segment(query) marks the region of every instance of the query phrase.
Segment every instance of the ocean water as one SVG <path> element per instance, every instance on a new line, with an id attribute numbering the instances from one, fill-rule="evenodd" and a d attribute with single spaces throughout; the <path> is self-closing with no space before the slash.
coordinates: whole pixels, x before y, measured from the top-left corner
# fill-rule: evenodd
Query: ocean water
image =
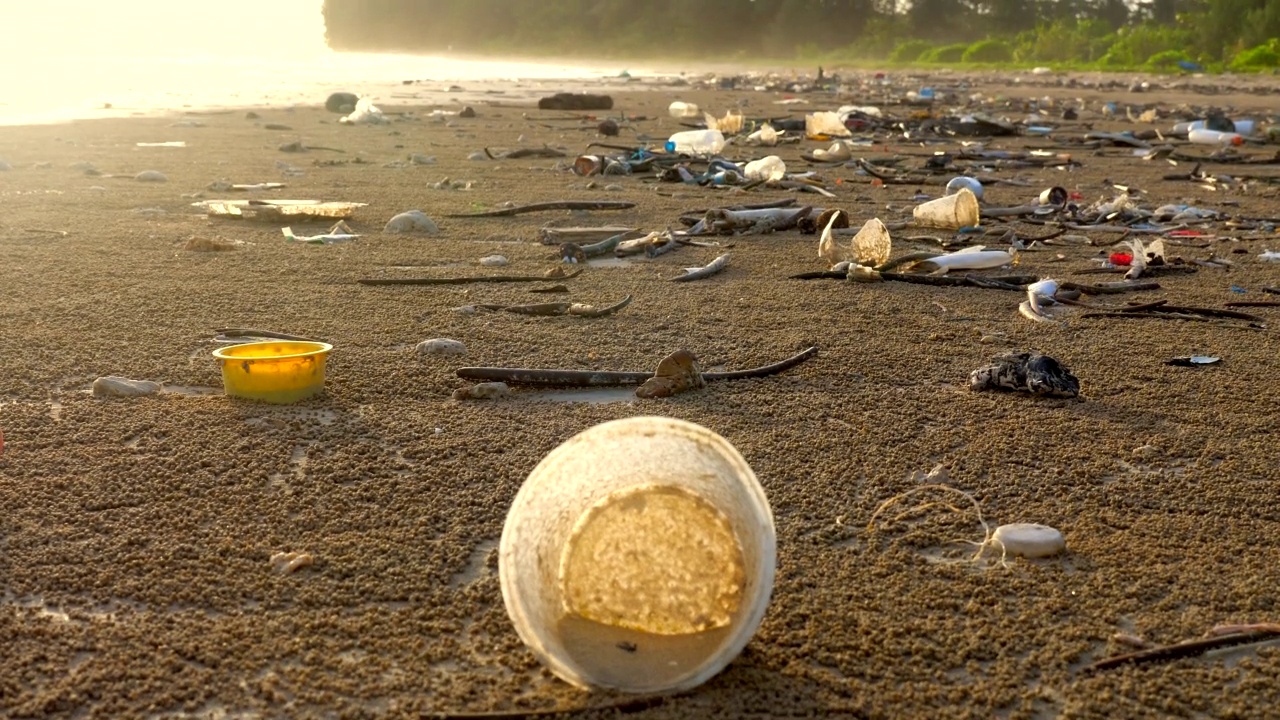
<path id="1" fill-rule="evenodd" d="M 439 88 L 491 80 L 587 80 L 614 77 L 627 67 L 458 58 L 448 56 L 334 52 L 325 45 L 321 0 L 114 0 L 42 0 L 19 9 L 0 1 L 0 125 L 56 122 L 74 118 L 115 117 L 192 109 L 322 103 L 328 93 L 340 89 L 385 99 L 407 80 L 417 81 L 413 87 Z"/>

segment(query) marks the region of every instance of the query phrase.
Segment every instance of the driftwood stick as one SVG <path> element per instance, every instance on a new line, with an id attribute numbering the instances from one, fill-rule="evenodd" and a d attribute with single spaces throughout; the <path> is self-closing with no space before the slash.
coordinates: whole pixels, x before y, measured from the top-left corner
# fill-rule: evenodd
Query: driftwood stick
<path id="1" fill-rule="evenodd" d="M 601 308 L 597 308 L 593 306 L 575 303 L 571 305 L 568 310 L 568 314 L 575 316 L 589 318 L 594 318 L 603 317 L 614 313 L 626 307 L 632 302 L 632 295 L 627 295 L 624 299 L 612 305 Z"/>
<path id="2" fill-rule="evenodd" d="M 474 218 L 507 217 L 530 212 L 561 209 L 566 210 L 618 210 L 634 208 L 636 203 L 623 201 L 553 201 L 526 205 L 479 213 L 465 214 L 450 214 L 443 216 L 449 218 Z"/>
<path id="3" fill-rule="evenodd" d="M 219 328 L 214 332 L 227 337 L 258 337 L 301 342 L 322 342 L 311 338 L 270 331 L 246 328 Z"/>
<path id="4" fill-rule="evenodd" d="M 1081 672 L 1086 674 L 1113 669 L 1127 665 L 1137 665 L 1171 661 L 1203 655 L 1209 651 L 1246 644 L 1250 644 L 1280 638 L 1280 628 L 1261 627 L 1262 628 L 1204 638 L 1123 654 L 1098 661 L 1084 668 Z"/>
<path id="5" fill-rule="evenodd" d="M 1161 289 L 1159 283 L 1147 281 L 1126 281 L 1126 282 L 1091 284 L 1068 282 L 1064 282 L 1059 285 L 1061 290 L 1076 290 L 1087 295 L 1116 294 L 1133 291 L 1156 290 Z"/>
<path id="6" fill-rule="evenodd" d="M 528 276 L 490 276 L 439 278 L 374 278 L 360 279 L 359 283 L 365 285 L 451 285 L 477 283 L 541 282 L 552 280 L 563 280 L 573 278 L 581 274 L 583 270 L 579 269 L 568 274 L 558 277 Z"/>
<path id="7" fill-rule="evenodd" d="M 595 387 L 640 385 L 655 375 L 651 372 L 581 371 L 571 370 L 477 367 L 464 367 L 455 371 L 459 378 L 480 381 L 500 381 L 512 384 L 570 387 Z M 703 379 L 707 381 L 759 378 L 775 375 L 793 367 L 816 355 L 819 349 L 815 346 L 781 362 L 747 370 L 717 373 L 703 373 Z"/>

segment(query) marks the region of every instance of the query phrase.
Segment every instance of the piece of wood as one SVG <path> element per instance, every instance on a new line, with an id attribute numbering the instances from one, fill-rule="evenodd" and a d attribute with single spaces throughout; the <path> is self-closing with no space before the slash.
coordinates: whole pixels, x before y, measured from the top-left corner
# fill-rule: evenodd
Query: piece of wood
<path id="1" fill-rule="evenodd" d="M 440 278 L 374 278 L 360 279 L 359 283 L 365 285 L 410 285 L 414 286 L 437 285 L 452 285 L 476 283 L 543 282 L 553 280 L 566 280 L 576 277 L 581 274 L 583 270 L 579 269 L 573 272 L 558 277 L 536 276 L 487 276 Z"/>
<path id="2" fill-rule="evenodd" d="M 526 213 L 547 210 L 618 210 L 634 208 L 636 204 L 632 202 L 620 201 L 551 201 L 507 208 L 479 213 L 463 214 L 450 214 L 443 216 L 449 218 L 477 218 L 508 217 Z"/>
<path id="3" fill-rule="evenodd" d="M 1088 674 L 1109 670 L 1128 665 L 1136 665 L 1158 663 L 1199 656 L 1213 650 L 1266 641 L 1280 638 L 1280 629 L 1272 628 L 1263 628 L 1193 640 L 1127 653 L 1098 661 L 1082 669 L 1081 674 Z"/>
<path id="4" fill-rule="evenodd" d="M 457 369 L 456 374 L 459 378 L 480 381 L 499 381 L 511 384 L 562 387 L 598 387 L 640 385 L 655 375 L 651 372 L 581 371 L 573 370 L 478 367 L 466 367 Z M 760 378 L 778 374 L 809 359 L 819 352 L 815 345 L 798 354 L 777 363 L 747 370 L 715 373 L 703 373 L 703 380 L 708 381 Z"/>

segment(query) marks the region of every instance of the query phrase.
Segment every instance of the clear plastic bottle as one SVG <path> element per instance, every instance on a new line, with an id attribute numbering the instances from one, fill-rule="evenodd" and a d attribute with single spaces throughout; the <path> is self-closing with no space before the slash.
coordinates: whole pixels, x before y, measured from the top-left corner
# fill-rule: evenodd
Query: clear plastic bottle
<path id="1" fill-rule="evenodd" d="M 717 130 L 690 130 L 676 133 L 670 136 L 666 144 L 666 150 L 669 152 L 692 155 L 712 155 L 721 152 L 725 146 L 726 142 L 722 133 Z"/>
<path id="2" fill-rule="evenodd" d="M 1223 132 L 1205 129 L 1193 129 L 1188 134 L 1188 139 L 1193 143 L 1215 145 L 1240 145 L 1244 142 L 1243 138 L 1240 134 L 1232 132 Z"/>

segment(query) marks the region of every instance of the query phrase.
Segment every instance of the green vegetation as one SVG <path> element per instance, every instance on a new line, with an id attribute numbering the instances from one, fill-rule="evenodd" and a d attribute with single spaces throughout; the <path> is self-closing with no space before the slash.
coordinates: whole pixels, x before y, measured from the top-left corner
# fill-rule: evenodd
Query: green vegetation
<path id="1" fill-rule="evenodd" d="M 1060 69 L 1115 69 L 1184 72 L 1197 66 L 1241 72 L 1273 72 L 1280 68 L 1280 0 L 538 0 L 532 3 L 503 0 L 324 0 L 328 42 L 334 49 L 431 53 L 454 52 L 516 56 L 652 58 L 750 63 L 800 62 L 873 66 L 1010 66 L 1045 65 Z"/>
<path id="2" fill-rule="evenodd" d="M 993 40 L 989 39 L 974 43 L 966 48 L 960 60 L 965 63 L 1007 63 L 1013 61 L 1014 57 L 1013 49 L 1009 43 L 1002 40 Z"/>

